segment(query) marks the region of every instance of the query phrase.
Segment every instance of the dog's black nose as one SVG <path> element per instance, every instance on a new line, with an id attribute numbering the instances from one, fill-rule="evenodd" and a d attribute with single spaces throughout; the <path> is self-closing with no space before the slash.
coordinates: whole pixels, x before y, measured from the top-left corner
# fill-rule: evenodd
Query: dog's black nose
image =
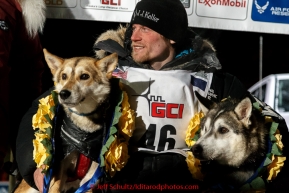
<path id="1" fill-rule="evenodd" d="M 71 92 L 67 90 L 61 90 L 59 94 L 61 99 L 65 100 L 66 99 L 71 95 Z"/>
<path id="2" fill-rule="evenodd" d="M 192 146 L 191 149 L 191 150 L 195 157 L 200 157 L 203 151 L 203 149 L 201 145 L 196 144 Z"/>

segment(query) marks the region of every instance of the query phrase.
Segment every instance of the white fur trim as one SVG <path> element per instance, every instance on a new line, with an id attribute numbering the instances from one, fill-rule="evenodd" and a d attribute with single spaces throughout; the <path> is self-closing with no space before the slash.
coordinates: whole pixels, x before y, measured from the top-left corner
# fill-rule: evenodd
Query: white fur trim
<path id="1" fill-rule="evenodd" d="M 33 37 L 37 34 L 38 30 L 40 32 L 42 32 L 44 25 L 45 20 L 46 18 L 45 13 L 46 9 L 46 5 L 44 1 L 45 0 L 19 0 L 19 2 L 21 6 L 23 15 L 25 22 L 26 28 L 29 35 L 29 36 Z"/>

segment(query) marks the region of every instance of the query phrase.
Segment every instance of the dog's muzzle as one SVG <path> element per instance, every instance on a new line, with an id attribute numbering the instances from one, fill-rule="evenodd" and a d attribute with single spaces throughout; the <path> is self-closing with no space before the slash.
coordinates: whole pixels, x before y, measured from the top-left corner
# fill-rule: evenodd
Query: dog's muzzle
<path id="1" fill-rule="evenodd" d="M 196 144 L 192 146 L 191 149 L 191 150 L 193 154 L 196 158 L 201 158 L 202 156 L 203 151 L 203 147 L 201 145 L 197 144 Z"/>
<path id="2" fill-rule="evenodd" d="M 61 90 L 59 94 L 59 95 L 62 100 L 64 100 L 70 97 L 71 93 L 69 90 Z"/>

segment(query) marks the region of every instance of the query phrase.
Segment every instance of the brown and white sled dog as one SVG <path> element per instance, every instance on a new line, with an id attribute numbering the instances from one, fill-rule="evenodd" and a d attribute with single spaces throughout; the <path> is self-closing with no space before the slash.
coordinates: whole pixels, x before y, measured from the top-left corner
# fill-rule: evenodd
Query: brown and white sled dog
<path id="1" fill-rule="evenodd" d="M 66 129 L 66 133 L 72 138 L 82 132 L 88 139 L 90 134 L 95 138 L 95 133 L 103 129 L 104 120 L 102 120 L 105 107 L 103 105 L 110 93 L 111 89 L 109 80 L 112 76 L 112 72 L 116 67 L 118 60 L 118 56 L 114 53 L 99 60 L 94 58 L 86 57 L 77 57 L 66 59 L 61 58 L 50 53 L 45 48 L 44 51 L 45 59 L 53 75 L 53 79 L 55 83 L 55 88 L 58 94 L 59 103 L 63 106 L 66 118 L 72 120 L 68 128 L 73 124 L 81 130 L 78 134 L 74 134 Z M 53 193 L 71 191 L 71 188 L 75 190 L 91 178 L 98 166 L 96 161 L 92 162 L 87 172 L 82 179 L 77 179 L 73 181 L 67 182 L 67 179 L 72 177 L 68 175 L 74 173 L 78 159 L 79 151 L 73 151 L 63 158 L 61 162 L 60 167 L 55 174 L 53 174 L 49 187 L 49 192 Z M 26 193 L 39 192 L 32 188 L 23 180 L 21 182 L 15 191 L 15 193 Z M 104 134 L 103 132 L 99 132 L 99 136 Z M 83 145 L 81 138 L 79 143 Z M 100 140 L 104 137 L 100 136 Z M 87 191 L 92 193 L 92 190 Z M 62 133 L 61 136 L 63 138 Z"/>
<path id="2" fill-rule="evenodd" d="M 210 102 L 196 93 L 199 100 L 202 104 L 202 110 L 205 114 L 200 124 L 200 134 L 198 139 L 195 144 L 191 149 L 195 157 L 201 160 L 202 168 L 206 174 L 205 181 L 209 187 L 219 185 L 223 185 L 223 192 L 233 192 L 229 187 L 239 187 L 242 185 L 253 175 L 264 159 L 267 152 L 267 134 L 268 132 L 265 126 L 264 117 L 260 116 L 260 112 L 256 112 L 252 106 L 251 100 L 247 97 L 242 100 L 237 100 L 229 98 L 217 104 Z"/>

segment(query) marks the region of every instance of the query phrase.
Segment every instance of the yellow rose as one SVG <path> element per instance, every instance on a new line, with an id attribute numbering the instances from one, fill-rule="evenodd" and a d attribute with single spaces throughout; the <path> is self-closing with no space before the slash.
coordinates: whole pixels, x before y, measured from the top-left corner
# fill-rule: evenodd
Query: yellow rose
<path id="1" fill-rule="evenodd" d="M 41 142 L 44 138 L 48 138 L 50 137 L 46 134 L 35 133 L 36 140 L 33 140 L 34 151 L 33 149 L 33 158 L 35 162 L 36 163 L 38 168 L 41 167 L 46 159 L 49 155 L 50 154 L 46 153 L 46 149 L 42 143 Z"/>
<path id="2" fill-rule="evenodd" d="M 127 141 L 129 137 L 131 137 L 135 128 L 135 114 L 133 110 L 129 108 L 131 107 L 130 106 L 128 102 L 128 97 L 126 92 L 123 92 L 122 110 L 122 114 L 120 118 L 119 119 L 118 125 L 121 130 L 122 133 L 120 134 L 124 134 L 127 136 L 124 136 L 126 139 Z"/>
<path id="3" fill-rule="evenodd" d="M 277 156 L 273 155 L 272 158 L 272 162 L 267 168 L 269 172 L 269 175 L 267 179 L 269 180 L 273 180 L 277 176 L 281 169 L 284 165 L 284 160 L 285 162 L 286 158 L 285 156 Z"/>
<path id="4" fill-rule="evenodd" d="M 200 160 L 196 159 L 193 155 L 192 152 L 187 152 L 188 157 L 187 155 L 186 161 L 189 169 L 189 170 L 192 175 L 194 179 L 202 180 L 203 179 L 203 175 L 201 171 L 201 167 Z"/>
<path id="5" fill-rule="evenodd" d="M 127 144 L 126 142 L 122 142 L 117 138 L 116 138 L 111 145 L 108 151 L 106 152 L 105 157 L 105 163 L 106 171 L 109 172 L 110 176 L 112 177 L 115 175 L 116 171 L 120 171 L 126 164 L 128 160 L 129 156 L 128 153 Z"/>
<path id="6" fill-rule="evenodd" d="M 54 107 L 54 102 L 52 96 L 53 95 L 50 95 L 46 97 L 39 100 L 40 103 L 38 107 L 37 113 L 33 116 L 32 121 L 32 122 L 33 129 L 39 128 L 42 132 L 45 132 L 46 128 L 52 127 L 48 120 L 46 120 L 45 115 L 48 115 L 51 121 L 53 119 L 54 115 L 52 111 L 50 110 L 53 105 Z"/>
<path id="7" fill-rule="evenodd" d="M 279 134 L 275 134 L 276 140 L 277 138 L 276 144 L 280 150 L 282 150 L 284 146 L 282 142 L 282 135 L 278 133 Z"/>
<path id="8" fill-rule="evenodd" d="M 201 118 L 205 116 L 204 115 L 203 112 L 198 112 L 200 113 L 196 113 L 190 121 L 189 125 L 187 129 L 186 136 L 185 140 L 188 147 L 192 147 L 195 143 L 196 142 L 191 139 L 194 138 L 195 134 L 199 129 L 200 123 Z"/>

